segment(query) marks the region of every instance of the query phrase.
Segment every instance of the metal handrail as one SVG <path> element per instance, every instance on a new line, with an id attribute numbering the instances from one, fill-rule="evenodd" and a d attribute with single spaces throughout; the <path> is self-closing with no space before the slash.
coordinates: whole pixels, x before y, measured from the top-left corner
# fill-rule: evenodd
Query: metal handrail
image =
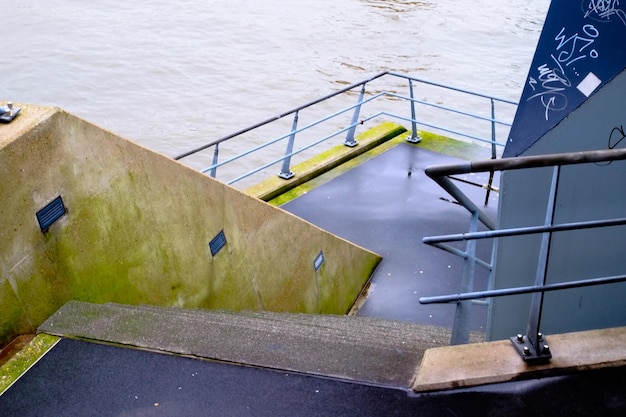
<path id="1" fill-rule="evenodd" d="M 426 80 L 395 72 L 385 71 L 324 96 L 225 136 L 197 147 L 174 157 L 175 160 L 181 160 L 213 147 L 213 164 L 200 171 L 215 177 L 217 168 L 230 164 L 246 156 L 288 139 L 287 150 L 283 155 L 274 158 L 269 162 L 253 168 L 243 174 L 225 182 L 231 184 L 256 173 L 272 165 L 283 162 L 283 168 L 279 176 L 289 178 L 294 175 L 289 170 L 289 164 L 292 156 L 297 155 L 314 146 L 347 132 L 347 136 L 344 145 L 355 147 L 354 132 L 358 126 L 383 116 L 411 123 L 411 136 L 407 140 L 415 142 L 419 140 L 418 126 L 462 137 L 491 145 L 493 157 L 497 154 L 496 147 L 503 147 L 504 143 L 496 138 L 496 126 L 511 127 L 508 121 L 496 118 L 494 104 L 499 103 L 516 107 L 516 102 L 501 98 Z M 413 83 L 417 83 L 488 100 L 490 107 L 490 117 L 474 112 L 452 107 L 415 98 Z M 252 131 L 272 124 L 289 116 L 294 118 L 291 130 L 261 144 L 252 147 L 223 161 L 219 161 L 219 146 Z M 489 139 L 453 128 L 417 118 L 415 109 L 418 105 L 459 116 L 465 116 L 481 122 L 489 122 L 491 126 L 491 135 Z M 297 127 L 297 121 L 301 112 L 338 96 L 356 91 L 360 89 L 359 100 L 354 104 L 340 109 L 302 127 Z M 294 142 L 296 135 L 336 118 L 350 111 L 353 111 L 353 119 L 347 126 L 336 130 L 294 150 Z M 411 116 L 380 110 L 366 117 L 359 118 L 360 108 L 386 98 L 409 102 Z M 373 92 L 370 97 L 364 98 L 367 86 L 376 80 L 391 77 L 406 80 L 409 85 L 409 95 L 404 95 L 388 90 Z"/>
<path id="2" fill-rule="evenodd" d="M 626 218 L 606 219 L 554 224 L 554 209 L 559 179 L 560 167 L 569 165 L 626 160 L 626 149 L 601 150 L 521 157 L 471 162 L 426 168 L 425 173 L 445 189 L 472 214 L 472 219 L 486 217 L 485 213 L 451 182 L 450 176 L 470 173 L 503 171 L 547 167 L 553 167 L 553 176 L 545 224 L 540 226 L 521 227 L 497 230 L 489 218 L 482 222 L 491 230 L 481 231 L 471 230 L 467 233 L 455 234 L 423 238 L 423 242 L 464 258 L 466 264 L 482 264 L 491 270 L 493 266 L 475 258 L 468 249 L 465 253 L 444 243 L 464 241 L 469 244 L 478 240 L 535 234 L 542 234 L 542 242 L 535 281 L 535 285 L 483 291 L 468 291 L 438 296 L 422 297 L 418 300 L 422 304 L 445 303 L 457 303 L 457 312 L 468 302 L 480 299 L 530 293 L 534 294 L 530 310 L 527 334 L 511 337 L 512 342 L 526 361 L 543 361 L 552 357 L 549 349 L 539 346 L 543 339 L 539 330 L 544 292 L 622 282 L 626 282 L 626 276 L 601 277 L 555 284 L 546 284 L 547 262 L 548 250 L 552 233 L 566 231 L 626 225 Z M 456 316 L 453 328 L 452 342 L 465 343 L 469 340 L 469 330 L 466 317 L 458 323 Z"/>
<path id="3" fill-rule="evenodd" d="M 570 281 L 551 284 L 515 287 L 510 288 L 479 291 L 438 296 L 420 297 L 418 301 L 422 304 L 439 304 L 456 302 L 466 300 L 470 300 L 506 296 L 527 294 L 562 290 L 617 283 L 626 282 L 626 275 L 593 278 L 575 281 Z"/>

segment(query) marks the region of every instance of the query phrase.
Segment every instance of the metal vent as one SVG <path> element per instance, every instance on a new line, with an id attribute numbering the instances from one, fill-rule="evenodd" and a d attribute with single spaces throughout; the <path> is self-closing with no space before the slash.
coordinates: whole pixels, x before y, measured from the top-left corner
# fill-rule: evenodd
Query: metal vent
<path id="1" fill-rule="evenodd" d="M 50 226 L 61 217 L 66 213 L 66 209 L 62 200 L 61 196 L 59 196 L 35 214 L 39 223 L 40 228 L 43 233 L 47 232 Z"/>
<path id="2" fill-rule="evenodd" d="M 211 252 L 212 256 L 215 256 L 226 244 L 226 238 L 223 230 L 222 230 L 210 241 L 209 245 Z"/>
<path id="3" fill-rule="evenodd" d="M 325 258 L 324 257 L 323 251 L 320 251 L 320 252 L 314 261 L 314 267 L 316 272 L 319 271 L 319 270 L 324 262 Z"/>

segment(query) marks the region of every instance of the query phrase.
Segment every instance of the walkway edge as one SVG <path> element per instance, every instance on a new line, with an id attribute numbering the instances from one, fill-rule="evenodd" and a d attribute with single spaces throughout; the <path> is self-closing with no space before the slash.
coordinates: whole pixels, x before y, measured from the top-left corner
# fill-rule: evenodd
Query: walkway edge
<path id="1" fill-rule="evenodd" d="M 320 175 L 373 148 L 406 132 L 406 127 L 390 122 L 384 122 L 379 125 L 360 134 L 356 138 L 358 145 L 354 147 L 348 147 L 344 145 L 339 145 L 291 168 L 296 175 L 287 181 L 275 176 L 247 189 L 246 193 L 262 200 L 268 201 Z"/>
<path id="2" fill-rule="evenodd" d="M 623 348 L 626 344 L 626 327 L 614 328 L 553 335 L 545 337 L 554 356 L 549 364 L 528 366 L 517 353 L 509 340 L 435 348 L 426 351 L 413 386 L 415 392 L 442 390 L 550 376 L 561 375 L 589 370 L 625 366 L 626 360 Z"/>
<path id="3" fill-rule="evenodd" d="M 18 352 L 8 361 L 0 367 L 0 395 L 8 389 L 23 375 L 43 357 L 61 338 L 52 335 L 44 334 L 39 334 L 26 346 Z"/>
<path id="4" fill-rule="evenodd" d="M 194 357 L 328 377 L 386 386 L 392 386 L 410 390 L 420 361 L 425 350 L 431 347 L 447 345 L 450 335 L 450 329 L 355 316 L 239 311 L 195 310 L 171 307 L 135 306 L 110 303 L 100 304 L 69 301 L 39 327 L 38 332 L 64 337 L 74 337 Z"/>

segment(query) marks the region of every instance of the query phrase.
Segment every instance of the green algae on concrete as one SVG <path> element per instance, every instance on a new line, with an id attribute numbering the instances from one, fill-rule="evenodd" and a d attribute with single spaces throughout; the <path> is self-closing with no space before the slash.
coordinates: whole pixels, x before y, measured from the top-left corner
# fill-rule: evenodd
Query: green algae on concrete
<path id="1" fill-rule="evenodd" d="M 422 139 L 418 144 L 422 148 L 454 157 L 466 160 L 482 160 L 491 158 L 491 152 L 490 148 L 470 142 L 455 139 L 448 137 L 425 131 L 421 131 L 420 135 Z"/>
<path id="2" fill-rule="evenodd" d="M 0 215 L 7 221 L 0 230 L 0 298 L 1 304 L 0 343 L 4 344 L 19 334 L 31 332 L 50 315 L 69 300 L 237 310 L 244 309 L 319 313 L 334 306 L 333 313 L 343 314 L 351 308 L 348 300 L 356 298 L 381 257 L 170 159 L 143 148 L 61 110 L 47 111 L 23 105 L 20 117 L 9 126 L 0 148 Z M 34 213 L 60 194 L 68 211 L 44 233 L 39 228 Z M 214 257 L 209 250 L 209 243 L 219 231 L 224 231 L 228 244 Z M 321 278 L 311 265 L 321 249 L 328 260 Z M 319 291 L 320 282 L 337 282 L 333 291 Z"/>
<path id="3" fill-rule="evenodd" d="M 26 346 L 16 354 L 0 368 L 0 395 L 7 389 L 34 364 L 61 339 L 58 337 L 46 334 L 39 334 Z"/>
<path id="4" fill-rule="evenodd" d="M 406 132 L 403 126 L 390 122 L 385 122 L 358 135 L 355 139 L 359 144 L 353 148 L 343 145 L 338 145 L 290 168 L 296 175 L 287 180 L 274 176 L 258 184 L 247 189 L 246 193 L 254 196 L 265 201 L 269 201 L 306 182 L 342 164 L 347 162 L 364 153 Z"/>
<path id="5" fill-rule="evenodd" d="M 300 185 L 294 187 L 268 201 L 271 205 L 280 206 L 350 170 L 371 159 L 402 143 L 407 143 L 410 145 L 466 160 L 488 159 L 490 156 L 490 150 L 486 147 L 471 143 L 454 139 L 444 136 L 425 131 L 421 131 L 419 134 L 421 141 L 415 144 L 406 141 L 406 135 L 400 134 L 357 156 L 334 168 L 326 170 L 318 176 Z M 302 163 L 305 165 L 310 161 L 306 161 Z"/>

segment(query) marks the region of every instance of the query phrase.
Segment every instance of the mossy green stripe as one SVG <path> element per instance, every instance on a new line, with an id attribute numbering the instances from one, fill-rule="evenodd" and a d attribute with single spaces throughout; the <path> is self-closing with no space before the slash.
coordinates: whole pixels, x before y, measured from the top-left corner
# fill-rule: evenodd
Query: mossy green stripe
<path id="1" fill-rule="evenodd" d="M 5 391 L 61 339 L 58 337 L 42 333 L 36 336 L 31 342 L 0 368 L 0 395 Z"/>

